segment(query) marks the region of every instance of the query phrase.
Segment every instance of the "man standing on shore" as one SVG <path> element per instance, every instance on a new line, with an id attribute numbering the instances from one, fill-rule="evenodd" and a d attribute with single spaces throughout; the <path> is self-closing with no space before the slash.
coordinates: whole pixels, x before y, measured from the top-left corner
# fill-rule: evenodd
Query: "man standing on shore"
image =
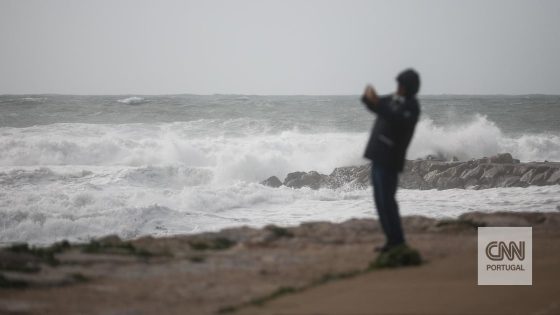
<path id="1" fill-rule="evenodd" d="M 398 175 L 403 169 L 407 149 L 414 132 L 420 112 L 420 108 L 416 95 L 420 86 L 420 79 L 418 73 L 411 69 L 407 69 L 398 75 L 396 79 L 398 84 L 396 93 L 391 95 L 379 97 L 371 85 L 366 86 L 362 101 L 368 109 L 376 113 L 377 117 L 364 156 L 372 161 L 372 169 L 371 178 L 374 190 L 374 198 L 378 213 L 379 221 L 386 237 L 386 244 L 376 248 L 376 251 L 386 252 L 405 243 L 398 206 L 395 197 L 398 180 Z"/>

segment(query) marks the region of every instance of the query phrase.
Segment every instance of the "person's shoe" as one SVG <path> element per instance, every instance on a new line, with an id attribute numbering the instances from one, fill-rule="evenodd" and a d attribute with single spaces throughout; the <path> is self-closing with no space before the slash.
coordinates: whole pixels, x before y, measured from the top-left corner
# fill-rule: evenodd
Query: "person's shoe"
<path id="1" fill-rule="evenodd" d="M 388 247 L 387 251 L 381 252 L 378 256 L 370 265 L 370 269 L 388 268 L 406 266 L 411 266 L 418 265 L 422 264 L 422 259 L 420 253 L 416 250 L 407 246 L 405 243 L 403 243 L 396 245 Z"/>
<path id="2" fill-rule="evenodd" d="M 374 252 L 375 252 L 383 253 L 388 251 L 394 246 L 392 246 L 388 244 L 383 244 L 385 245 L 379 246 L 374 247 Z"/>
<path id="3" fill-rule="evenodd" d="M 405 244 L 404 241 L 403 243 L 391 244 L 389 244 L 387 243 L 382 246 L 378 246 L 374 247 L 374 252 L 384 253 L 389 251 L 394 248 L 401 245 Z"/>

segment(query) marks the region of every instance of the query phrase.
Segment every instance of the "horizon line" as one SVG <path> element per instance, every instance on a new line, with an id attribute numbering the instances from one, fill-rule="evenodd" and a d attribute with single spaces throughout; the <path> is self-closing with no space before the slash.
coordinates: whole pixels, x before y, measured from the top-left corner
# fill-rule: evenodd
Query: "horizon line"
<path id="1" fill-rule="evenodd" d="M 157 94 L 130 93 L 114 94 L 81 94 L 49 93 L 2 93 L 0 97 L 9 96 L 24 96 L 28 95 L 39 96 L 45 96 L 49 95 L 54 96 L 177 96 L 181 95 L 202 96 L 358 96 L 362 94 L 253 94 L 231 93 L 179 93 Z M 419 94 L 418 97 L 448 96 L 560 96 L 560 94 L 546 93 L 531 93 L 515 94 L 493 93 L 470 94 L 460 93 L 442 93 L 438 94 Z M 379 95 L 387 95 L 392 93 L 383 93 Z"/>

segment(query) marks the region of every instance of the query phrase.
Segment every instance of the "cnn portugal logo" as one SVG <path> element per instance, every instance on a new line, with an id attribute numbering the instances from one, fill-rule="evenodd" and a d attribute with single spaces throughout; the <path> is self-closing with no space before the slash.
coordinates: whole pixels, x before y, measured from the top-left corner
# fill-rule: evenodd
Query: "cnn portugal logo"
<path id="1" fill-rule="evenodd" d="M 480 227 L 478 230 L 478 285 L 532 285 L 532 227 Z"/>
<path id="2" fill-rule="evenodd" d="M 515 256 L 519 260 L 525 260 L 525 241 L 521 241 L 517 243 L 512 241 L 508 243 L 501 241 L 493 241 L 488 243 L 486 247 L 486 255 L 490 260 L 497 261 L 502 261 L 506 258 L 510 261 L 514 260 Z"/>

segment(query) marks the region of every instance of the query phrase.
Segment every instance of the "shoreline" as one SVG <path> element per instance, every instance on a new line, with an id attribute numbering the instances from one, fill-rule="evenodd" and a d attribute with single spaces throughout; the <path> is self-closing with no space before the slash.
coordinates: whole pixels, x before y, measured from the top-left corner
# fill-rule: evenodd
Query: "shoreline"
<path id="1" fill-rule="evenodd" d="M 294 227 L 267 226 L 260 229 L 244 227 L 230 228 L 215 232 L 158 238 L 144 237 L 130 241 L 123 241 L 115 236 L 109 236 L 84 244 L 61 243 L 39 250 L 27 247 L 0 250 L 1 271 L 0 311 L 8 313 L 41 314 L 69 314 L 74 313 L 95 314 L 112 311 L 139 313 L 153 313 L 156 309 L 167 314 L 214 314 L 219 311 L 250 312 L 251 308 L 275 303 L 291 296 L 296 297 L 321 287 L 370 276 L 391 273 L 411 273 L 407 278 L 423 277 L 424 266 L 367 272 L 363 273 L 375 257 L 372 247 L 383 242 L 383 236 L 375 219 L 353 219 L 340 223 L 316 222 L 304 223 Z M 560 246 L 560 212 L 515 213 L 511 212 L 489 213 L 470 212 L 455 219 L 440 220 L 419 216 L 404 216 L 403 223 L 410 244 L 421 251 L 429 271 L 435 265 L 449 266 L 448 259 L 457 254 L 471 256 L 476 244 L 476 226 L 533 226 L 535 244 L 545 241 L 551 245 L 543 249 L 558 263 L 559 259 L 553 249 Z M 407 282 L 397 276 L 390 286 L 408 288 Z M 558 277 L 558 272 L 548 277 Z M 5 288 L 10 283 L 16 287 Z M 470 268 L 476 268 L 475 260 Z M 476 277 L 469 281 L 476 283 Z"/>

